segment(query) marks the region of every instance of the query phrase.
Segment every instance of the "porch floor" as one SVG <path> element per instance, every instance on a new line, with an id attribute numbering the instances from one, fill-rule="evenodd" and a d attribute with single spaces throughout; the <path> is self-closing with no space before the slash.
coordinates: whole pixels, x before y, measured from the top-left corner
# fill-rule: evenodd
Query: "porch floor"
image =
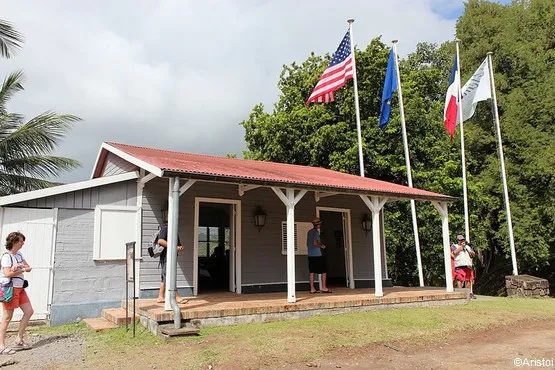
<path id="1" fill-rule="evenodd" d="M 288 318 L 303 317 L 319 314 L 330 314 L 360 311 L 378 308 L 386 308 L 398 306 L 418 306 L 455 304 L 464 302 L 467 297 L 466 292 L 446 292 L 444 288 L 425 287 L 421 288 L 397 287 L 383 288 L 384 293 L 383 297 L 375 297 L 373 289 L 352 289 L 335 287 L 332 294 L 301 292 L 296 293 L 297 303 L 287 303 L 286 292 L 274 293 L 238 294 L 230 292 L 220 292 L 201 294 L 196 297 L 188 297 L 186 302 L 180 305 L 182 320 L 201 326 L 228 325 L 233 323 L 271 321 Z M 173 321 L 173 311 L 164 311 L 164 303 L 157 303 L 155 299 L 137 299 L 136 304 L 136 314 L 157 323 Z M 243 320 L 231 319 L 243 316 Z M 130 304 L 130 312 L 133 304 Z"/>

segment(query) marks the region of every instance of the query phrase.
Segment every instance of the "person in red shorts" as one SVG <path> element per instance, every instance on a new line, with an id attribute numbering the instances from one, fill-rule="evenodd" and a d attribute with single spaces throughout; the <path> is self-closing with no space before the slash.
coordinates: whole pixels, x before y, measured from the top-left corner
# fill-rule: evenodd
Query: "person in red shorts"
<path id="1" fill-rule="evenodd" d="M 3 306 L 3 312 L 2 319 L 0 323 L 0 355 L 9 355 L 13 354 L 18 350 L 30 349 L 31 345 L 27 344 L 23 339 L 26 328 L 30 319 L 34 312 L 29 298 L 26 293 L 24 285 L 25 281 L 23 276 L 24 272 L 30 272 L 32 269 L 24 258 L 20 251 L 24 244 L 25 240 L 25 236 L 19 232 L 11 232 L 6 239 L 6 247 L 7 251 L 1 257 L 0 262 L 1 266 L 0 271 L 0 284 L 7 284 L 12 283 L 13 287 L 13 297 L 11 301 L 7 302 L 2 302 Z M 20 321 L 18 333 L 14 344 L 11 349 L 5 345 L 5 338 L 8 326 L 12 318 L 14 310 L 19 307 L 23 312 L 23 316 Z"/>
<path id="2" fill-rule="evenodd" d="M 470 297 L 474 299 L 473 290 L 474 274 L 472 258 L 474 257 L 475 253 L 466 242 L 465 238 L 461 235 L 457 235 L 457 245 L 453 244 L 451 247 L 452 254 L 454 257 L 454 278 L 457 282 L 458 289 L 463 287 L 463 283 L 468 283 L 470 287 Z"/>

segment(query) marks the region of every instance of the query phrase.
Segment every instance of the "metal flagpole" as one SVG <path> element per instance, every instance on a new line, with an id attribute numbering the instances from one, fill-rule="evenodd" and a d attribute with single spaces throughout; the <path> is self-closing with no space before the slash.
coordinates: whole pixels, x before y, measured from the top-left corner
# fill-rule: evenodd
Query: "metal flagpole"
<path id="1" fill-rule="evenodd" d="M 356 69 L 355 56 L 354 41 L 352 28 L 353 18 L 348 19 L 351 49 L 351 53 L 353 62 L 353 80 L 355 100 L 356 118 L 357 129 L 358 143 L 359 159 L 360 173 L 361 177 L 364 177 L 364 166 L 362 146 L 361 129 L 360 119 L 359 104 L 357 81 Z"/>
<path id="2" fill-rule="evenodd" d="M 492 63 L 492 52 L 487 52 L 488 66 L 491 86 L 493 110 L 494 115 L 500 161 L 505 204 L 506 208 L 507 220 L 508 229 L 512 263 L 513 267 L 513 275 L 518 275 L 516 256 L 512 223 L 509 200 L 504 160 L 504 156 L 503 152 L 499 117 L 497 105 L 495 86 Z"/>
<path id="3" fill-rule="evenodd" d="M 461 97 L 461 85 L 460 78 L 461 72 L 459 52 L 459 44 L 460 40 L 456 39 L 456 49 L 457 67 L 458 71 L 457 76 L 457 91 L 459 122 L 460 126 L 461 146 L 462 168 L 463 190 L 464 211 L 465 215 L 465 233 L 466 241 L 470 243 L 469 222 L 468 201 L 467 188 L 466 173 L 465 152 L 463 124 L 462 100 Z"/>
<path id="4" fill-rule="evenodd" d="M 400 113 L 401 119 L 402 136 L 403 140 L 408 182 L 409 187 L 413 187 L 410 161 L 406 128 L 402 92 L 396 44 L 399 40 L 394 40 L 392 41 L 395 60 L 395 66 L 396 70 Z M 421 287 L 424 287 L 423 270 L 422 271 L 421 255 L 418 230 L 415 201 L 412 198 L 410 201 L 415 244 L 419 277 L 419 282 Z"/>

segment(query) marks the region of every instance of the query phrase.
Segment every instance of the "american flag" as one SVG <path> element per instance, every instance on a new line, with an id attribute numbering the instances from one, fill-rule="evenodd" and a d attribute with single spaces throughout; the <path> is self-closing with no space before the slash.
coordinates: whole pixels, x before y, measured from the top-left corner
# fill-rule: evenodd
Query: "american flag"
<path id="1" fill-rule="evenodd" d="M 334 96 L 333 92 L 343 87 L 348 79 L 353 78 L 353 66 L 354 64 L 351 52 L 350 32 L 348 30 L 344 37 L 327 68 L 324 72 L 306 103 L 307 106 L 310 102 L 322 102 L 326 103 L 334 101 Z"/>

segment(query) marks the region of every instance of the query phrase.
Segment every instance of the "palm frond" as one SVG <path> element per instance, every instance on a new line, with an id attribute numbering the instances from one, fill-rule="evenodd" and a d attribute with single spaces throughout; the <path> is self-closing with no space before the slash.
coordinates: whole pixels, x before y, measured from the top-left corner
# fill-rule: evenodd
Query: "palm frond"
<path id="1" fill-rule="evenodd" d="M 61 184 L 59 183 L 20 175 L 12 174 L 8 174 L 0 173 L 0 196 L 4 196 L 18 193 L 28 191 L 46 188 L 54 186 Z"/>
<path id="2" fill-rule="evenodd" d="M 0 20 L 0 55 L 5 58 L 10 58 L 16 50 L 20 48 L 23 41 L 23 37 L 18 31 L 14 29 L 11 23 L 4 20 Z"/>
<path id="3" fill-rule="evenodd" d="M 7 101 L 16 93 L 24 89 L 22 84 L 24 77 L 23 71 L 19 70 L 21 71 L 12 72 L 5 78 L 0 91 L 0 112 L 7 112 L 6 105 Z"/>
<path id="4" fill-rule="evenodd" d="M 0 142 L 11 135 L 14 132 L 21 126 L 25 116 L 19 114 L 2 112 L 0 110 Z"/>
<path id="5" fill-rule="evenodd" d="M 77 168 L 81 164 L 77 161 L 69 158 L 53 156 L 33 156 L 31 157 L 20 157 L 10 158 L 5 161 L 0 161 L 0 172 L 8 174 L 16 174 L 25 176 L 42 178 L 59 176 L 62 172 Z"/>
<path id="6" fill-rule="evenodd" d="M 19 155 L 27 157 L 38 156 L 49 153 L 59 144 L 66 134 L 80 118 L 73 115 L 62 114 L 60 115 L 53 112 L 46 112 L 33 118 L 26 123 L 20 126 L 8 136 L 0 138 L 0 153 L 7 155 Z"/>
<path id="7" fill-rule="evenodd" d="M 43 113 L 26 122 L 23 115 L 8 112 L 6 105 L 10 98 L 17 92 L 22 90 L 23 73 L 19 71 L 10 74 L 5 80 L 0 91 L 0 196 L 49 187 L 57 184 L 44 178 L 59 176 L 62 172 L 70 170 L 80 166 L 79 162 L 70 158 L 51 156 L 50 154 L 60 143 L 67 133 L 80 118 L 73 115 L 50 112 Z M 0 39 L 1 35 L 2 20 L 0 21 Z"/>

